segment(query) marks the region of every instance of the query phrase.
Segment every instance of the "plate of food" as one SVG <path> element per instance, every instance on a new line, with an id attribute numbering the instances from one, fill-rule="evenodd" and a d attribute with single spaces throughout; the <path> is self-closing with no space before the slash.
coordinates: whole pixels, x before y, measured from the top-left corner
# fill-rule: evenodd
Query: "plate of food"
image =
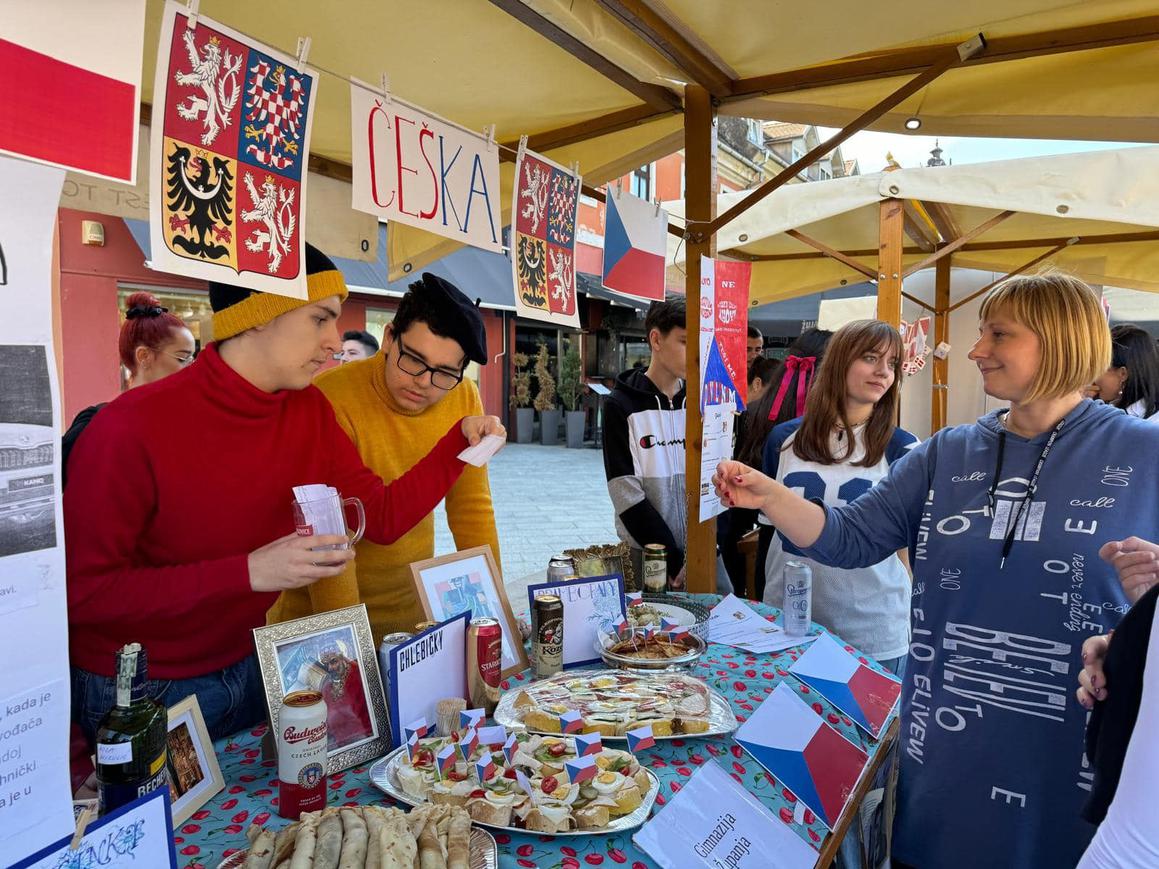
<path id="1" fill-rule="evenodd" d="M 465 810 L 473 822 L 496 829 L 567 836 L 620 832 L 636 828 L 646 821 L 660 789 L 656 776 L 642 767 L 629 752 L 604 747 L 593 755 L 594 776 L 572 782 L 567 763 L 577 761 L 575 738 L 519 733 L 511 753 L 511 764 L 497 747 L 479 746 L 471 753 L 470 763 L 464 762 L 453 740 L 445 737 L 423 738 L 410 756 L 404 747 L 375 763 L 369 771 L 371 782 L 389 795 L 411 805 L 454 805 Z M 437 755 L 448 746 L 455 747 L 454 765 L 440 774 Z M 479 764 L 491 763 L 493 770 L 484 781 L 479 778 Z"/>
<path id="2" fill-rule="evenodd" d="M 686 628 L 707 642 L 709 610 L 701 605 L 677 594 L 643 593 L 642 602 L 627 606 L 626 611 L 627 618 L 631 626 L 660 628 L 664 619 Z"/>
<path id="3" fill-rule="evenodd" d="M 302 869 L 408 869 L 421 865 L 425 869 L 498 869 L 498 853 L 496 841 L 487 831 L 472 827 L 470 816 L 462 808 L 446 805 L 429 805 L 407 813 L 395 808 L 372 806 L 333 808 L 303 814 L 299 820 L 278 831 L 254 825 L 248 830 L 249 848 L 232 855 L 219 864 L 218 869 L 274 869 L 281 866 Z"/>
<path id="4" fill-rule="evenodd" d="M 739 724 L 728 702 L 702 682 L 681 671 L 640 672 L 599 670 L 595 671 L 566 671 L 506 693 L 501 697 L 494 715 L 495 721 L 509 729 L 548 734 L 563 733 L 562 715 L 575 712 L 580 713 L 582 733 L 599 732 L 602 738 L 625 739 L 628 731 L 650 724 L 655 739 L 728 734 Z"/>
<path id="5" fill-rule="evenodd" d="M 703 639 L 688 632 L 682 636 L 674 637 L 665 632 L 658 632 L 644 627 L 631 627 L 613 634 L 597 633 L 596 648 L 605 664 L 610 667 L 631 670 L 662 670 L 673 668 L 689 667 L 703 655 L 707 645 Z"/>

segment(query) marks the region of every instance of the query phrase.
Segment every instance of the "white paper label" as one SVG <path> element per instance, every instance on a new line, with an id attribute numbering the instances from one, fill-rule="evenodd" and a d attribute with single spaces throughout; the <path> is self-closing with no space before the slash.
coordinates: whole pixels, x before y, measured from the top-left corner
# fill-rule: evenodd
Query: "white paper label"
<path id="1" fill-rule="evenodd" d="M 97 755 L 99 763 L 109 765 L 128 763 L 132 761 L 132 743 L 109 744 L 99 743 L 97 746 Z"/>

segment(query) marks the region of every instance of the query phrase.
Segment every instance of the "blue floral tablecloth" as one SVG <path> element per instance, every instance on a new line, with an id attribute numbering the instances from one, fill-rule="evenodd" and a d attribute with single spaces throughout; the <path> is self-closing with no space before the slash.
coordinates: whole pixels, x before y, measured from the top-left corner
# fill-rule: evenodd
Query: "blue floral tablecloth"
<path id="1" fill-rule="evenodd" d="M 226 788 L 175 831 L 174 839 L 181 869 L 214 869 L 222 859 L 247 846 L 244 831 L 252 822 L 281 827 L 289 822 L 277 816 L 276 760 L 262 760 L 260 744 L 265 725 L 215 743 Z M 662 787 L 653 811 L 659 811 L 701 764 L 718 763 L 778 817 L 818 850 L 828 830 L 807 810 L 802 824 L 793 823 L 796 798 L 741 749 L 730 735 L 661 741 L 638 756 L 657 776 Z M 868 737 L 826 700 L 786 672 L 805 648 L 796 648 L 770 654 L 752 655 L 732 646 L 711 643 L 692 672 L 729 701 L 739 721 L 743 722 L 783 678 L 825 719 L 873 758 L 881 744 Z M 632 832 L 560 838 L 531 834 L 512 834 L 492 830 L 500 848 L 500 867 L 527 867 L 531 869 L 577 869 L 581 866 L 622 865 L 637 869 L 656 866 L 631 840 Z M 370 784 L 366 767 L 355 767 L 330 778 L 330 805 L 380 804 L 399 805 Z M 779 611 L 761 604 L 752 604 L 764 617 L 774 621 Z M 721 599 L 715 595 L 689 595 L 707 607 Z M 502 683 L 505 690 L 531 678 L 527 672 Z M 876 669 L 881 667 L 864 655 L 859 659 Z"/>

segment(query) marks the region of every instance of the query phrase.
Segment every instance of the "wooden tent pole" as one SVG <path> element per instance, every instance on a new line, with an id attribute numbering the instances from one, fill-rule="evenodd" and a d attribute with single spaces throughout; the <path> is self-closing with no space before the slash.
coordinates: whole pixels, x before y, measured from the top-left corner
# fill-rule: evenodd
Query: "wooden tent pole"
<path id="1" fill-rule="evenodd" d="M 701 257 L 715 255 L 715 233 L 689 238 L 686 262 L 687 391 L 685 444 L 686 448 L 685 472 L 687 521 L 686 564 L 687 590 L 696 593 L 714 593 L 716 589 L 716 519 L 698 523 L 703 424 L 700 408 L 699 372 L 699 337 Z M 685 89 L 685 213 L 689 221 L 706 224 L 714 217 L 718 184 L 716 168 L 717 134 L 714 109 L 709 91 L 697 85 L 687 85 Z"/>
<path id="2" fill-rule="evenodd" d="M 935 347 L 942 342 L 949 343 L 949 308 L 951 296 L 951 271 L 952 253 L 935 261 L 935 286 L 933 343 Z M 931 420 L 931 435 L 947 425 L 948 413 L 948 358 L 940 359 L 935 356 L 933 360 L 932 373 Z"/>
<path id="3" fill-rule="evenodd" d="M 877 318 L 899 328 L 901 317 L 903 240 L 904 234 L 904 209 L 902 199 L 890 198 L 881 201 L 880 205 L 878 282 L 877 293 Z"/>

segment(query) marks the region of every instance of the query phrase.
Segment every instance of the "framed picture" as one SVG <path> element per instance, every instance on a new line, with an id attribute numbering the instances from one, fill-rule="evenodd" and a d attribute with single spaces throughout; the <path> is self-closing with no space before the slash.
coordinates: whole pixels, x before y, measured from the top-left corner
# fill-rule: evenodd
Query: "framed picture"
<path id="1" fill-rule="evenodd" d="M 506 678 L 527 668 L 528 662 L 522 641 L 522 636 L 510 605 L 490 548 L 486 545 L 414 563 L 410 567 L 418 595 L 428 619 L 441 622 L 470 609 L 472 618 L 489 617 L 498 619 L 503 630 L 501 663 L 502 677 Z"/>
<path id="2" fill-rule="evenodd" d="M 331 774 L 380 757 L 390 748 L 389 716 L 378 665 L 377 651 L 372 637 L 365 606 L 359 605 L 282 623 L 254 629 L 255 642 L 264 686 L 271 730 L 277 732 L 282 699 L 291 692 L 302 690 L 318 691 L 326 702 L 328 738 L 327 773 Z"/>
<path id="3" fill-rule="evenodd" d="M 173 827 L 176 828 L 224 788 L 224 780 L 200 708 L 196 695 L 191 695 L 168 709 L 167 762 Z"/>
<path id="4" fill-rule="evenodd" d="M 633 565 L 628 543 L 620 542 L 613 544 L 598 545 L 580 549 L 565 550 L 564 554 L 574 559 L 577 575 L 581 578 L 604 576 L 618 574 L 623 578 L 624 590 L 633 590 L 638 588 L 634 575 Z"/>

